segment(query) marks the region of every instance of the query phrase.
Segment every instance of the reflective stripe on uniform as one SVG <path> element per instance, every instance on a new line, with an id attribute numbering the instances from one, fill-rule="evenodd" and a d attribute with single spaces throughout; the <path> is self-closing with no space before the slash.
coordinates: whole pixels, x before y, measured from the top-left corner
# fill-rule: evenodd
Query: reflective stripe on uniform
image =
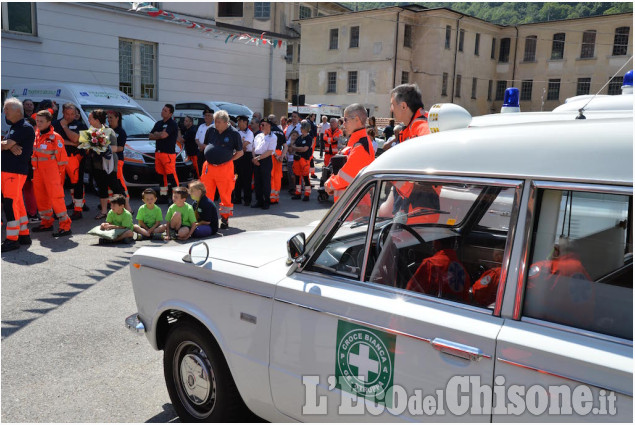
<path id="1" fill-rule="evenodd" d="M 36 148 L 37 149 L 33 149 L 34 152 L 51 155 L 55 155 L 57 152 L 57 150 L 48 150 Z"/>
<path id="2" fill-rule="evenodd" d="M 337 175 L 350 184 L 353 181 L 354 177 L 352 177 L 347 174 L 341 170 L 340 170 Z"/>
<path id="3" fill-rule="evenodd" d="M 20 228 L 20 226 L 19 221 L 15 220 L 7 222 L 6 233 L 7 237 L 12 236 L 18 236 Z"/>
<path id="4" fill-rule="evenodd" d="M 160 187 L 160 196 L 167 196 L 168 192 L 168 187 L 166 186 L 162 186 L 164 187 Z"/>
<path id="5" fill-rule="evenodd" d="M 56 160 L 56 157 L 54 156 L 50 156 L 52 157 L 32 157 L 31 160 L 33 162 L 38 162 L 45 161 Z"/>

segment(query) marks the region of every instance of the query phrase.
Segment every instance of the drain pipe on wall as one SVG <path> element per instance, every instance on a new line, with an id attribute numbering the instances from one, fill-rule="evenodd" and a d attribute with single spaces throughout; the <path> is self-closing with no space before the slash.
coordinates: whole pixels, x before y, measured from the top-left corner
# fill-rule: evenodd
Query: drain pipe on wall
<path id="1" fill-rule="evenodd" d="M 451 103 L 454 103 L 455 90 L 456 86 L 456 73 L 457 59 L 458 49 L 460 25 L 460 21 L 464 16 L 462 15 L 461 17 L 457 19 L 456 39 L 455 43 L 454 64 L 453 75 L 452 86 L 452 90 Z"/>
<path id="2" fill-rule="evenodd" d="M 514 85 L 515 81 L 516 61 L 517 60 L 518 48 L 519 30 L 517 25 L 515 25 L 516 33 L 516 38 L 514 55 L 513 70 L 512 77 L 512 81 L 511 83 L 512 87 L 517 87 Z"/>
<path id="3" fill-rule="evenodd" d="M 272 76 L 273 70 L 273 59 L 274 49 L 272 45 L 268 46 L 270 50 L 269 59 L 269 85 L 268 89 L 269 95 L 268 99 L 272 100 L 273 86 L 273 74 Z"/>
<path id="4" fill-rule="evenodd" d="M 395 36 L 394 55 L 393 74 L 393 89 L 396 85 L 396 68 L 397 64 L 398 46 L 398 38 L 399 30 L 400 18 L 400 14 L 403 10 L 400 10 L 397 15 L 396 27 Z"/>

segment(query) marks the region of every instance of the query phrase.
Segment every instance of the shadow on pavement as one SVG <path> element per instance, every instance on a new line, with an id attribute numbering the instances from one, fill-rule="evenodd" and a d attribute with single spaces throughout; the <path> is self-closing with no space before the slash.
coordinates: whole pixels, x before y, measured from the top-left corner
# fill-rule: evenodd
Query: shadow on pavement
<path id="1" fill-rule="evenodd" d="M 77 247 L 79 244 L 71 239 L 67 236 L 65 237 L 55 238 L 51 237 L 44 237 L 39 239 L 41 246 L 48 248 L 53 252 L 63 252 Z"/>
<path id="2" fill-rule="evenodd" d="M 10 263 L 22 265 L 30 265 L 42 263 L 49 261 L 47 257 L 28 251 L 29 247 L 21 247 L 21 249 L 2 254 L 2 260 Z"/>
<path id="3" fill-rule="evenodd" d="M 173 408 L 171 404 L 166 403 L 162 406 L 164 410 L 160 413 L 147 420 L 146 419 L 146 423 L 179 423 L 181 422 Z"/>

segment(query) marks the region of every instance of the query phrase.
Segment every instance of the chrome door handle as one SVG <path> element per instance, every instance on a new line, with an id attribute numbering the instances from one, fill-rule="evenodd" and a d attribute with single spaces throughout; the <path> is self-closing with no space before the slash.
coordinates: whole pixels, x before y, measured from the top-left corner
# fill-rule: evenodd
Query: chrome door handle
<path id="1" fill-rule="evenodd" d="M 483 358 L 491 358 L 491 356 L 484 354 L 480 349 L 462 344 L 446 340 L 440 338 L 436 338 L 431 341 L 431 345 L 437 350 L 444 353 L 472 361 L 479 361 Z"/>

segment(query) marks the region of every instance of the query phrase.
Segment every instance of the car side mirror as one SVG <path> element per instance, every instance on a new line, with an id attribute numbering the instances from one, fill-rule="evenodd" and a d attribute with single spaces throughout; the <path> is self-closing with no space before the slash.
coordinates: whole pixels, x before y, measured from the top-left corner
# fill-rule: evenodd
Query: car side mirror
<path id="1" fill-rule="evenodd" d="M 292 237 L 287 241 L 288 259 L 287 263 L 290 264 L 293 262 L 297 262 L 301 261 L 305 251 L 305 235 L 302 231 Z"/>
<path id="2" fill-rule="evenodd" d="M 209 247 L 204 241 L 194 242 L 191 246 L 188 253 L 182 259 L 184 262 L 191 263 L 197 266 L 201 266 L 206 263 L 209 256 Z"/>

